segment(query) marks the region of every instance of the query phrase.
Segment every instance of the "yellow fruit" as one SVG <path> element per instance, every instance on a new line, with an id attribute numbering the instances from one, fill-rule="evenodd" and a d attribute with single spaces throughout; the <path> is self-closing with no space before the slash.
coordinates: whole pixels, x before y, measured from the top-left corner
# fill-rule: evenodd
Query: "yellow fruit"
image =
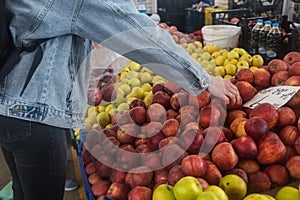
<path id="1" fill-rule="evenodd" d="M 117 111 L 128 110 L 129 110 L 129 105 L 126 103 L 122 103 L 117 107 Z"/>
<path id="2" fill-rule="evenodd" d="M 151 105 L 153 100 L 153 95 L 151 90 L 144 99 L 144 102 L 147 107 Z"/>
<path id="3" fill-rule="evenodd" d="M 225 74 L 225 68 L 223 66 L 219 66 L 215 68 L 214 71 L 214 75 L 218 76 L 222 76 L 222 78 Z"/>
<path id="4" fill-rule="evenodd" d="M 300 194 L 298 190 L 298 189 L 295 188 L 291 186 L 285 186 L 281 188 L 276 194 L 275 199 L 278 200 L 299 200 L 300 198 Z"/>
<path id="5" fill-rule="evenodd" d="M 261 55 L 255 55 L 253 56 L 252 57 L 252 61 L 251 65 L 258 67 L 262 67 L 264 63 L 264 61 Z"/>
<path id="6" fill-rule="evenodd" d="M 232 59 L 228 62 L 235 65 L 237 65 L 239 61 L 236 59 Z"/>
<path id="7" fill-rule="evenodd" d="M 206 52 L 204 52 L 201 56 L 202 61 L 203 60 L 207 60 L 211 59 L 211 57 L 210 53 Z"/>
<path id="8" fill-rule="evenodd" d="M 242 61 L 243 60 L 247 62 L 249 66 L 250 64 L 251 66 L 252 60 L 252 56 L 248 54 L 246 54 L 242 55 L 239 59 L 239 61 Z"/>
<path id="9" fill-rule="evenodd" d="M 146 83 L 150 83 L 152 79 L 152 75 L 150 73 L 146 72 L 140 72 L 140 75 L 139 75 L 141 82 Z"/>
<path id="10" fill-rule="evenodd" d="M 237 70 L 237 69 L 236 65 L 229 63 L 224 67 L 225 69 L 226 75 L 235 75 L 235 74 Z"/>
<path id="11" fill-rule="evenodd" d="M 206 67 L 210 62 L 207 60 L 202 60 L 201 59 L 200 64 L 202 67 Z"/>
<path id="12" fill-rule="evenodd" d="M 154 84 L 160 81 L 164 81 L 166 80 L 162 77 L 158 75 L 154 76 L 152 79 L 152 83 Z"/>
<path id="13" fill-rule="evenodd" d="M 211 57 L 212 59 L 216 59 L 217 57 L 221 56 L 221 53 L 219 51 L 215 51 L 217 52 L 212 53 Z"/>
<path id="14" fill-rule="evenodd" d="M 223 65 L 225 60 L 226 60 L 226 57 L 221 55 L 222 56 L 219 56 L 214 60 L 216 65 L 219 66 Z"/>
<path id="15" fill-rule="evenodd" d="M 109 110 L 113 108 L 114 108 L 113 104 L 108 104 L 105 108 L 105 112 L 109 113 L 108 112 Z"/>
<path id="16" fill-rule="evenodd" d="M 133 88 L 132 89 L 132 90 L 130 94 L 130 97 L 142 98 L 144 93 L 143 89 L 140 87 L 135 87 Z"/>
<path id="17" fill-rule="evenodd" d="M 141 66 L 141 65 L 137 63 L 132 61 L 129 67 L 131 71 L 136 71 L 140 70 Z"/>
<path id="18" fill-rule="evenodd" d="M 131 86 L 127 84 L 121 84 L 120 87 L 123 91 L 124 92 L 124 96 L 125 96 L 131 92 Z"/>
<path id="19" fill-rule="evenodd" d="M 219 200 L 228 200 L 228 196 L 227 195 L 224 191 L 223 189 L 216 185 L 211 185 L 207 187 L 204 190 L 205 192 L 208 191 L 214 192 L 216 196 L 217 196 Z"/>
<path id="20" fill-rule="evenodd" d="M 105 106 L 101 105 L 99 106 L 97 106 L 98 112 L 98 113 L 106 111 L 105 110 Z"/>
<path id="21" fill-rule="evenodd" d="M 195 41 L 194 43 L 198 48 L 202 48 L 203 46 L 201 42 L 199 41 Z"/>
<path id="22" fill-rule="evenodd" d="M 234 77 L 231 75 L 226 74 L 223 78 L 226 79 L 230 79 Z"/>
<path id="23" fill-rule="evenodd" d="M 152 200 L 175 200 L 175 198 L 173 192 L 173 186 L 166 184 L 162 184 L 160 185 L 155 189 L 153 193 Z"/>
<path id="24" fill-rule="evenodd" d="M 239 54 L 236 52 L 232 50 L 228 53 L 227 58 L 231 60 L 232 59 L 239 59 Z"/>
<path id="25" fill-rule="evenodd" d="M 253 72 L 257 70 L 259 68 L 255 66 L 251 66 L 249 69 Z"/>
<path id="26" fill-rule="evenodd" d="M 269 200 L 267 197 L 261 194 L 255 193 L 253 193 L 248 195 L 242 200 Z"/>
<path id="27" fill-rule="evenodd" d="M 197 53 L 192 53 L 191 56 L 194 60 L 197 60 L 198 56 L 199 57 L 201 56 Z"/>
<path id="28" fill-rule="evenodd" d="M 236 65 L 239 69 L 247 68 L 248 70 L 249 66 L 249 65 L 247 61 L 243 60 L 239 61 Z"/>
<path id="29" fill-rule="evenodd" d="M 222 188 L 227 195 L 230 200 L 241 200 L 246 196 L 247 192 L 247 185 L 243 179 L 237 175 L 233 174 L 228 174 L 221 178 L 221 179 L 219 182 L 219 187 Z"/>
<path id="30" fill-rule="evenodd" d="M 145 83 L 140 87 L 145 91 L 143 92 L 147 92 L 152 91 L 152 87 L 149 83 Z"/>
<path id="31" fill-rule="evenodd" d="M 108 113 L 106 112 L 102 112 L 98 114 L 96 118 L 97 122 L 101 127 L 105 127 L 106 125 L 110 123 L 110 117 Z"/>

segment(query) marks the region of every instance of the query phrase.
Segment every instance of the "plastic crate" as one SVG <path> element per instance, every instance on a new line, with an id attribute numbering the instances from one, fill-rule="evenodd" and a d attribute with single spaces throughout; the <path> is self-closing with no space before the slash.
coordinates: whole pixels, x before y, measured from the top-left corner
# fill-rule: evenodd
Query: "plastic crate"
<path id="1" fill-rule="evenodd" d="M 273 16 L 278 15 L 282 13 L 283 5 L 283 1 L 281 0 L 229 0 L 229 9 L 233 9 L 246 8 L 249 10 L 251 18 L 252 17 L 265 15 L 269 16 Z"/>
<path id="2" fill-rule="evenodd" d="M 88 131 L 83 130 L 81 131 L 80 132 L 80 138 L 81 138 L 78 142 L 78 146 L 77 144 L 78 150 L 77 148 L 78 154 L 78 160 L 81 174 L 84 187 L 84 188 L 86 195 L 87 200 L 95 200 L 95 199 L 92 193 L 90 185 L 88 181 L 88 178 L 86 173 L 85 172 L 85 167 L 82 158 L 83 140 L 84 142 L 85 138 L 85 137 L 88 132 Z M 112 199 L 105 197 L 104 200 L 112 200 Z"/>
<path id="3" fill-rule="evenodd" d="M 186 8 L 185 11 L 185 28 L 187 33 L 192 33 L 198 30 L 202 30 L 200 29 L 204 26 L 205 18 L 205 13 L 203 12 L 199 12 L 198 10 L 190 8 Z"/>
<path id="4" fill-rule="evenodd" d="M 212 25 L 213 20 L 212 17 L 212 13 L 213 13 L 217 11 L 223 11 L 228 9 L 226 8 L 215 8 L 207 7 L 209 8 L 205 8 L 205 25 Z"/>
<path id="5" fill-rule="evenodd" d="M 215 25 L 237 25 L 233 23 L 231 21 L 232 18 L 236 18 L 240 19 L 249 17 L 248 10 L 249 9 L 243 8 L 239 9 L 225 10 L 219 10 L 212 13 L 211 12 L 212 18 L 212 24 Z"/>

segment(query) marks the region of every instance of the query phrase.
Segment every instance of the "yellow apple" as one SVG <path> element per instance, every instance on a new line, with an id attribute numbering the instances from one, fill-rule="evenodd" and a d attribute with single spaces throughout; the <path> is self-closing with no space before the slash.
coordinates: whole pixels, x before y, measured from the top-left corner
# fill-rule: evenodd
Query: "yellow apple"
<path id="1" fill-rule="evenodd" d="M 129 105 L 128 104 L 124 102 L 125 103 L 121 103 L 117 108 L 117 111 L 128 110 L 129 110 Z"/>
<path id="2" fill-rule="evenodd" d="M 258 67 L 262 67 L 264 63 L 264 61 L 261 55 L 256 55 L 252 56 L 252 63 L 250 63 L 254 66 Z"/>
<path id="3" fill-rule="evenodd" d="M 222 76 L 222 78 L 225 74 L 225 68 L 223 66 L 219 66 L 215 68 L 214 71 L 214 75 L 218 76 Z"/>
<path id="4" fill-rule="evenodd" d="M 101 127 L 105 127 L 106 125 L 110 123 L 110 117 L 108 113 L 106 112 L 102 112 L 98 114 L 96 118 L 96 119 L 98 123 Z"/>
<path id="5" fill-rule="evenodd" d="M 131 93 L 130 92 L 130 97 L 142 98 L 144 93 L 144 90 L 140 87 L 133 87 Z"/>
<path id="6" fill-rule="evenodd" d="M 242 55 L 239 59 L 239 61 L 245 60 L 244 61 L 248 62 L 249 66 L 252 62 L 252 58 L 253 59 L 251 55 L 247 54 Z"/>
<path id="7" fill-rule="evenodd" d="M 240 69 L 246 68 L 249 69 L 249 65 L 247 61 L 243 60 L 240 61 L 235 65 Z"/>
<path id="8" fill-rule="evenodd" d="M 115 107 L 114 106 L 113 104 L 109 104 L 105 107 L 105 111 L 103 111 L 108 113 L 109 110 Z"/>
<path id="9" fill-rule="evenodd" d="M 191 57 L 195 60 L 197 60 L 200 55 L 199 54 L 194 52 L 194 53 L 191 54 Z"/>
<path id="10" fill-rule="evenodd" d="M 139 75 L 139 77 L 142 83 L 150 83 L 152 79 L 152 75 L 150 73 L 146 72 L 141 72 Z"/>
<path id="11" fill-rule="evenodd" d="M 127 84 L 121 84 L 120 87 L 123 91 L 124 92 L 124 96 L 125 96 L 131 92 L 131 87 Z"/>
<path id="12" fill-rule="evenodd" d="M 212 53 L 211 57 L 212 59 L 216 59 L 217 57 L 221 56 L 221 52 L 219 51 L 215 51 L 217 52 Z"/>
<path id="13" fill-rule="evenodd" d="M 207 60 L 211 59 L 211 57 L 210 53 L 206 52 L 204 52 L 201 56 L 202 61 L 203 60 Z"/>
<path id="14" fill-rule="evenodd" d="M 237 71 L 237 69 L 236 65 L 232 64 L 233 63 L 229 63 L 224 67 L 225 69 L 226 75 L 235 75 L 236 71 Z"/>
<path id="15" fill-rule="evenodd" d="M 151 105 L 153 101 L 153 95 L 151 90 L 144 99 L 144 102 L 147 107 Z"/>
<path id="16" fill-rule="evenodd" d="M 233 76 L 228 74 L 227 74 L 222 78 L 226 79 L 230 79 L 234 77 Z"/>
<path id="17" fill-rule="evenodd" d="M 130 64 L 129 69 L 132 71 L 139 71 L 141 69 L 141 65 L 137 63 L 132 61 Z"/>
<path id="18" fill-rule="evenodd" d="M 236 59 L 232 59 L 228 62 L 231 63 L 233 63 L 231 64 L 237 65 L 238 62 L 240 62 Z"/>
<path id="19" fill-rule="evenodd" d="M 216 65 L 219 66 L 223 65 L 225 60 L 226 60 L 226 57 L 221 55 L 219 56 L 214 60 Z"/>
<path id="20" fill-rule="evenodd" d="M 130 79 L 129 80 L 129 85 L 132 87 L 136 87 L 141 85 L 141 82 L 139 78 L 135 77 L 134 77 Z"/>
<path id="21" fill-rule="evenodd" d="M 228 53 L 227 58 L 231 60 L 232 59 L 239 59 L 239 54 L 236 52 L 232 50 Z"/>
<path id="22" fill-rule="evenodd" d="M 253 72 L 257 70 L 259 68 L 255 66 L 251 66 L 249 69 Z"/>
<path id="23" fill-rule="evenodd" d="M 175 198 L 173 192 L 173 186 L 166 184 L 162 184 L 158 186 L 153 192 L 152 200 L 175 200 Z"/>
<path id="24" fill-rule="evenodd" d="M 151 87 L 150 83 L 145 83 L 141 86 L 144 91 L 144 92 L 148 92 L 152 90 L 152 85 Z"/>

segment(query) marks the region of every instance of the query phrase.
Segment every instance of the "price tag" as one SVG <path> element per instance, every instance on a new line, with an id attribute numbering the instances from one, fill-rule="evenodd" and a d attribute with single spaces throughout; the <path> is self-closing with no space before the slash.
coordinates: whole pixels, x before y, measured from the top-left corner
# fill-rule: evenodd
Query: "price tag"
<path id="1" fill-rule="evenodd" d="M 260 91 L 250 100 L 243 105 L 245 107 L 254 108 L 258 105 L 264 103 L 269 103 L 271 104 L 277 109 L 287 103 L 300 88 L 300 86 L 274 86 L 276 87 L 271 87 Z"/>

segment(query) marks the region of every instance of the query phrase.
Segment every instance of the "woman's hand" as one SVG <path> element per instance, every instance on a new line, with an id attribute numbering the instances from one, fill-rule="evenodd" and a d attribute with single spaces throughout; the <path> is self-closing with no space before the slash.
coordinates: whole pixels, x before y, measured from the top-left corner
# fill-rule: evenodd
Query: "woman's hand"
<path id="1" fill-rule="evenodd" d="M 239 102 L 241 98 L 238 90 L 236 86 L 229 80 L 219 78 L 212 76 L 211 75 L 211 80 L 208 90 L 212 95 L 221 99 L 225 101 L 226 104 L 232 103 L 230 104 L 234 105 Z"/>

